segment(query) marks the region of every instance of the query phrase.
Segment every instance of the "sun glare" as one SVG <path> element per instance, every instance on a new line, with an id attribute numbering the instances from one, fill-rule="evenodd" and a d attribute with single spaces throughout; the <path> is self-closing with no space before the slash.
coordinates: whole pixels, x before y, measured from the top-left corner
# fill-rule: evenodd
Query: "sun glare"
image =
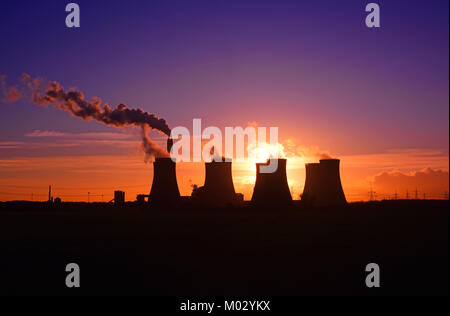
<path id="1" fill-rule="evenodd" d="M 264 162 L 271 158 L 286 158 L 284 151 L 284 147 L 281 143 L 274 144 L 270 144 L 266 142 L 261 142 L 256 145 L 254 144 L 248 146 L 248 158 L 249 162 L 253 163 Z"/>

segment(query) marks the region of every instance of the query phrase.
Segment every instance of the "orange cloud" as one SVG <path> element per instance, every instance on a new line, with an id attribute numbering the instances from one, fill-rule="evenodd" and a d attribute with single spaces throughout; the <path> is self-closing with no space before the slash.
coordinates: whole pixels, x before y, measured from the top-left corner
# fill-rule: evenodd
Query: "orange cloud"
<path id="1" fill-rule="evenodd" d="M 8 102 L 14 102 L 18 101 L 21 97 L 21 94 L 17 88 L 13 87 L 12 88 L 11 87 L 7 93 L 6 98 Z"/>
<path id="2" fill-rule="evenodd" d="M 90 139 L 126 139 L 133 138 L 135 135 L 125 133 L 111 132 L 97 132 L 77 133 L 73 133 L 54 131 L 45 130 L 45 131 L 38 130 L 34 130 L 33 132 L 25 134 L 26 137 L 54 137 L 67 138 Z"/>
<path id="3" fill-rule="evenodd" d="M 392 192 L 396 191 L 404 193 L 407 189 L 411 193 L 417 189 L 417 190 L 430 196 L 437 197 L 449 189 L 449 171 L 437 169 L 428 168 L 424 170 L 409 173 L 395 172 L 384 172 L 374 177 L 374 186 L 376 190 L 381 190 L 385 192 Z"/>

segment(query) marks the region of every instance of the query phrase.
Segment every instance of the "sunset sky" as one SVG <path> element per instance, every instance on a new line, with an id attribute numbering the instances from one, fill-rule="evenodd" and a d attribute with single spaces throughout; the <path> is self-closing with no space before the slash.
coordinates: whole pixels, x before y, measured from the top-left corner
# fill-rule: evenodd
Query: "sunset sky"
<path id="1" fill-rule="evenodd" d="M 183 126 L 192 129 L 193 118 L 201 118 L 204 126 L 276 126 L 288 160 L 288 179 L 294 198 L 298 198 L 304 183 L 304 163 L 317 161 L 323 153 L 341 159 L 342 183 L 348 200 L 368 200 L 371 188 L 377 193 L 377 198 L 411 195 L 417 189 L 421 197 L 443 198 L 449 186 L 449 1 L 375 1 L 381 6 L 381 29 L 370 29 L 365 26 L 365 5 L 371 1 L 347 0 L 286 1 L 264 0 L 96 1 L 76 0 L 81 9 L 81 28 L 71 30 L 65 26 L 65 6 L 69 1 L 42 1 L 2 0 L 0 4 L 0 22 L 1 46 L 0 73 L 5 83 L 0 92 L 0 201 L 19 199 L 45 200 L 49 184 L 64 201 L 87 201 L 89 191 L 91 201 L 111 200 L 115 189 L 125 190 L 127 200 L 134 200 L 137 193 L 149 193 L 152 179 L 152 165 L 145 162 L 140 146 L 139 131 L 131 127 L 118 129 L 93 121 L 87 122 L 51 107 L 38 107 L 26 98 L 10 103 L 5 97 L 11 87 L 20 87 L 20 77 L 24 73 L 47 80 L 56 80 L 66 88 L 80 89 L 89 100 L 96 96 L 113 106 L 123 103 L 132 108 L 141 108 L 167 120 L 170 127 Z M 192 184 L 203 184 L 204 172 L 202 163 L 180 163 L 177 167 L 179 188 L 183 195 L 190 195 Z M 241 163 L 233 166 L 235 188 L 250 199 L 256 170 L 251 164 Z M 162 135 L 152 132 L 151 137 L 162 144 L 166 140 Z"/>

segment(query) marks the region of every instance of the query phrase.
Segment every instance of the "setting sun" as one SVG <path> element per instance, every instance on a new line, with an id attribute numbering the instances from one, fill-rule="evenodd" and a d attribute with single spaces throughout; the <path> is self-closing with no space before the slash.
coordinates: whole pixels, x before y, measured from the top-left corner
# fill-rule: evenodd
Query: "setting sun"
<path id="1" fill-rule="evenodd" d="M 281 143 L 274 144 L 270 144 L 266 142 L 260 142 L 262 143 L 252 144 L 248 146 L 248 157 L 250 163 L 265 162 L 271 158 L 286 158 L 284 151 L 284 147 Z"/>

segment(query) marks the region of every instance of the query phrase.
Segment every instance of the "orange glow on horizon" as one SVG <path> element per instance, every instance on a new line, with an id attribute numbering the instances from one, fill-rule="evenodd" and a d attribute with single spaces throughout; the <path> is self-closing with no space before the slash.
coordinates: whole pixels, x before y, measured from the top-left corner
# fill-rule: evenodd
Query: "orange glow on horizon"
<path id="1" fill-rule="evenodd" d="M 126 192 L 126 200 L 134 201 L 137 194 L 146 194 L 150 192 L 153 174 L 152 165 L 143 163 L 142 154 L 133 149 L 121 155 L 64 156 L 0 158 L 0 201 L 15 200 L 23 200 L 46 201 L 48 194 L 48 185 L 52 185 L 54 197 L 61 197 L 63 201 L 88 201 L 88 191 L 90 201 L 106 202 L 112 199 L 114 190 L 122 190 Z M 411 194 L 416 188 L 429 198 L 443 198 L 446 190 L 448 193 L 448 154 L 423 150 L 398 150 L 379 154 L 356 155 L 340 156 L 341 162 L 341 177 L 344 190 L 348 201 L 369 200 L 368 192 L 373 188 L 377 193 L 379 198 L 388 198 L 396 192 L 403 197 L 408 189 Z M 303 189 L 305 177 L 305 162 L 317 161 L 317 157 L 296 155 L 286 152 L 286 146 L 282 145 L 283 155 L 287 156 L 287 175 L 293 199 L 299 199 Z M 244 194 L 246 200 L 250 200 L 253 190 L 256 170 L 255 161 L 233 162 L 233 179 L 236 192 Z M 193 184 L 204 185 L 204 163 L 177 163 L 177 176 L 179 188 L 182 195 L 191 195 Z M 260 151 L 263 160 L 274 153 L 269 145 L 263 145 Z M 414 182 L 417 177 L 418 182 Z"/>

